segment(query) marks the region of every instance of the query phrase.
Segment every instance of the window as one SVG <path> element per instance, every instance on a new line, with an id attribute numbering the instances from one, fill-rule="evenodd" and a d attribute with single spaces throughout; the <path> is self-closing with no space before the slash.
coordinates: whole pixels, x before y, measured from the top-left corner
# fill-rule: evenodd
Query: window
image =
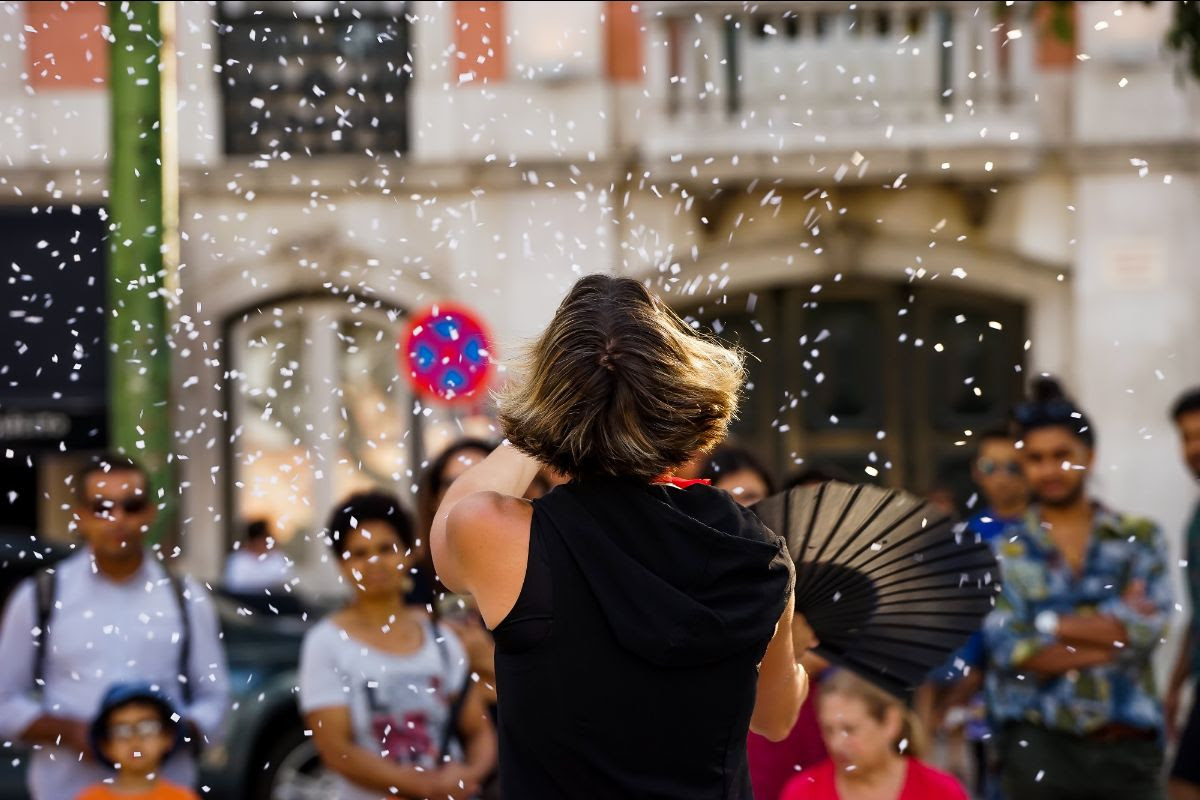
<path id="1" fill-rule="evenodd" d="M 408 386 L 397 367 L 397 341 L 403 325 L 401 311 L 378 304 L 353 304 L 333 297 L 304 297 L 254 309 L 231 323 L 228 337 L 233 353 L 229 384 L 232 406 L 228 466 L 230 477 L 230 510 L 235 520 L 267 518 L 277 539 L 285 544 L 299 535 L 321 529 L 334 503 L 352 492 L 378 486 L 408 499 L 421 456 L 418 438 L 422 420 Z"/>
<path id="2" fill-rule="evenodd" d="M 67 479 L 89 453 L 106 449 L 110 439 L 107 412 L 109 402 L 106 332 L 106 224 L 103 210 L 93 207 L 76 208 L 72 214 L 58 210 L 39 213 L 37 208 L 7 206 L 0 209 L 0 241 L 4 242 L 5 273 L 0 282 L 0 454 L 0 505 L 5 526 L 25 537 L 33 533 L 64 540 L 70 539 L 70 507 L 75 501 Z"/>
<path id="3" fill-rule="evenodd" d="M 218 4 L 226 153 L 282 157 L 335 153 L 402 154 L 408 150 L 407 87 L 413 69 L 409 46 L 409 31 L 404 2 L 223 2 Z"/>

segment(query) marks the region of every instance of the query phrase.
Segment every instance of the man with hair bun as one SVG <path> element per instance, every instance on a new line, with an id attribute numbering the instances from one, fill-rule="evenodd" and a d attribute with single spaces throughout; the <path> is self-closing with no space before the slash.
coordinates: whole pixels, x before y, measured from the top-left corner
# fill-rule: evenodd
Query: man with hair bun
<path id="1" fill-rule="evenodd" d="M 1056 381 L 1044 376 L 1035 382 L 1030 400 L 1014 409 L 1014 424 L 1022 466 L 1035 502 L 1021 525 L 1010 528 L 994 542 L 1002 570 L 1002 591 L 985 627 L 991 666 L 986 677 L 992 714 L 999 724 L 1004 795 L 1025 800 L 1162 798 L 1163 712 L 1154 678 L 1151 657 L 1164 636 L 1173 604 L 1163 537 L 1151 520 L 1116 512 L 1089 496 L 1087 479 L 1094 460 L 1096 432 L 1087 415 L 1064 394 Z"/>

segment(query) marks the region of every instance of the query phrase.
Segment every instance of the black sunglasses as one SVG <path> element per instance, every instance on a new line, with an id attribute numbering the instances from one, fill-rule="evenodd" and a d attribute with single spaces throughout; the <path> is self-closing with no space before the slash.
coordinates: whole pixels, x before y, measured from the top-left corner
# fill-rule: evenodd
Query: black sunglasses
<path id="1" fill-rule="evenodd" d="M 92 503 L 91 510 L 97 516 L 104 516 L 111 515 L 116 508 L 120 507 L 126 515 L 136 515 L 148 509 L 149 503 L 147 499 L 140 497 L 130 497 L 120 501 L 104 500 L 97 500 Z"/>
<path id="2" fill-rule="evenodd" d="M 985 476 L 990 476 L 1002 470 L 1011 476 L 1018 477 L 1022 475 L 1022 469 L 1020 463 L 1012 460 L 1004 461 L 998 461 L 987 458 L 979 458 L 975 464 L 980 473 Z"/>

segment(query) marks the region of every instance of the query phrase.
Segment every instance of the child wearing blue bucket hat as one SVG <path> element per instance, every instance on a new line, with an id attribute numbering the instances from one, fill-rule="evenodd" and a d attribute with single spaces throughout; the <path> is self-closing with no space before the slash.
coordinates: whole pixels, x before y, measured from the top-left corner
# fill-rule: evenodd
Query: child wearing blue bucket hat
<path id="1" fill-rule="evenodd" d="M 198 800 L 197 795 L 189 789 L 174 784 L 160 777 L 161 765 L 183 744 L 183 729 L 180 717 L 167 697 L 153 685 L 139 683 L 121 683 L 110 687 L 104 696 L 90 729 L 91 746 L 98 761 L 114 770 L 113 778 L 87 788 L 75 800 Z"/>

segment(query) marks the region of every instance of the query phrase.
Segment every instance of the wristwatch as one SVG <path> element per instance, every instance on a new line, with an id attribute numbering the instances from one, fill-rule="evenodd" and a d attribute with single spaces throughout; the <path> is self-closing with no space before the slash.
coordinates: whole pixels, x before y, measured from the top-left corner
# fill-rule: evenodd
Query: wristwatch
<path id="1" fill-rule="evenodd" d="M 1034 626 L 1038 632 L 1051 636 L 1056 636 L 1058 632 L 1060 621 L 1058 613 L 1051 610 L 1044 610 L 1036 615 L 1034 622 Z"/>

